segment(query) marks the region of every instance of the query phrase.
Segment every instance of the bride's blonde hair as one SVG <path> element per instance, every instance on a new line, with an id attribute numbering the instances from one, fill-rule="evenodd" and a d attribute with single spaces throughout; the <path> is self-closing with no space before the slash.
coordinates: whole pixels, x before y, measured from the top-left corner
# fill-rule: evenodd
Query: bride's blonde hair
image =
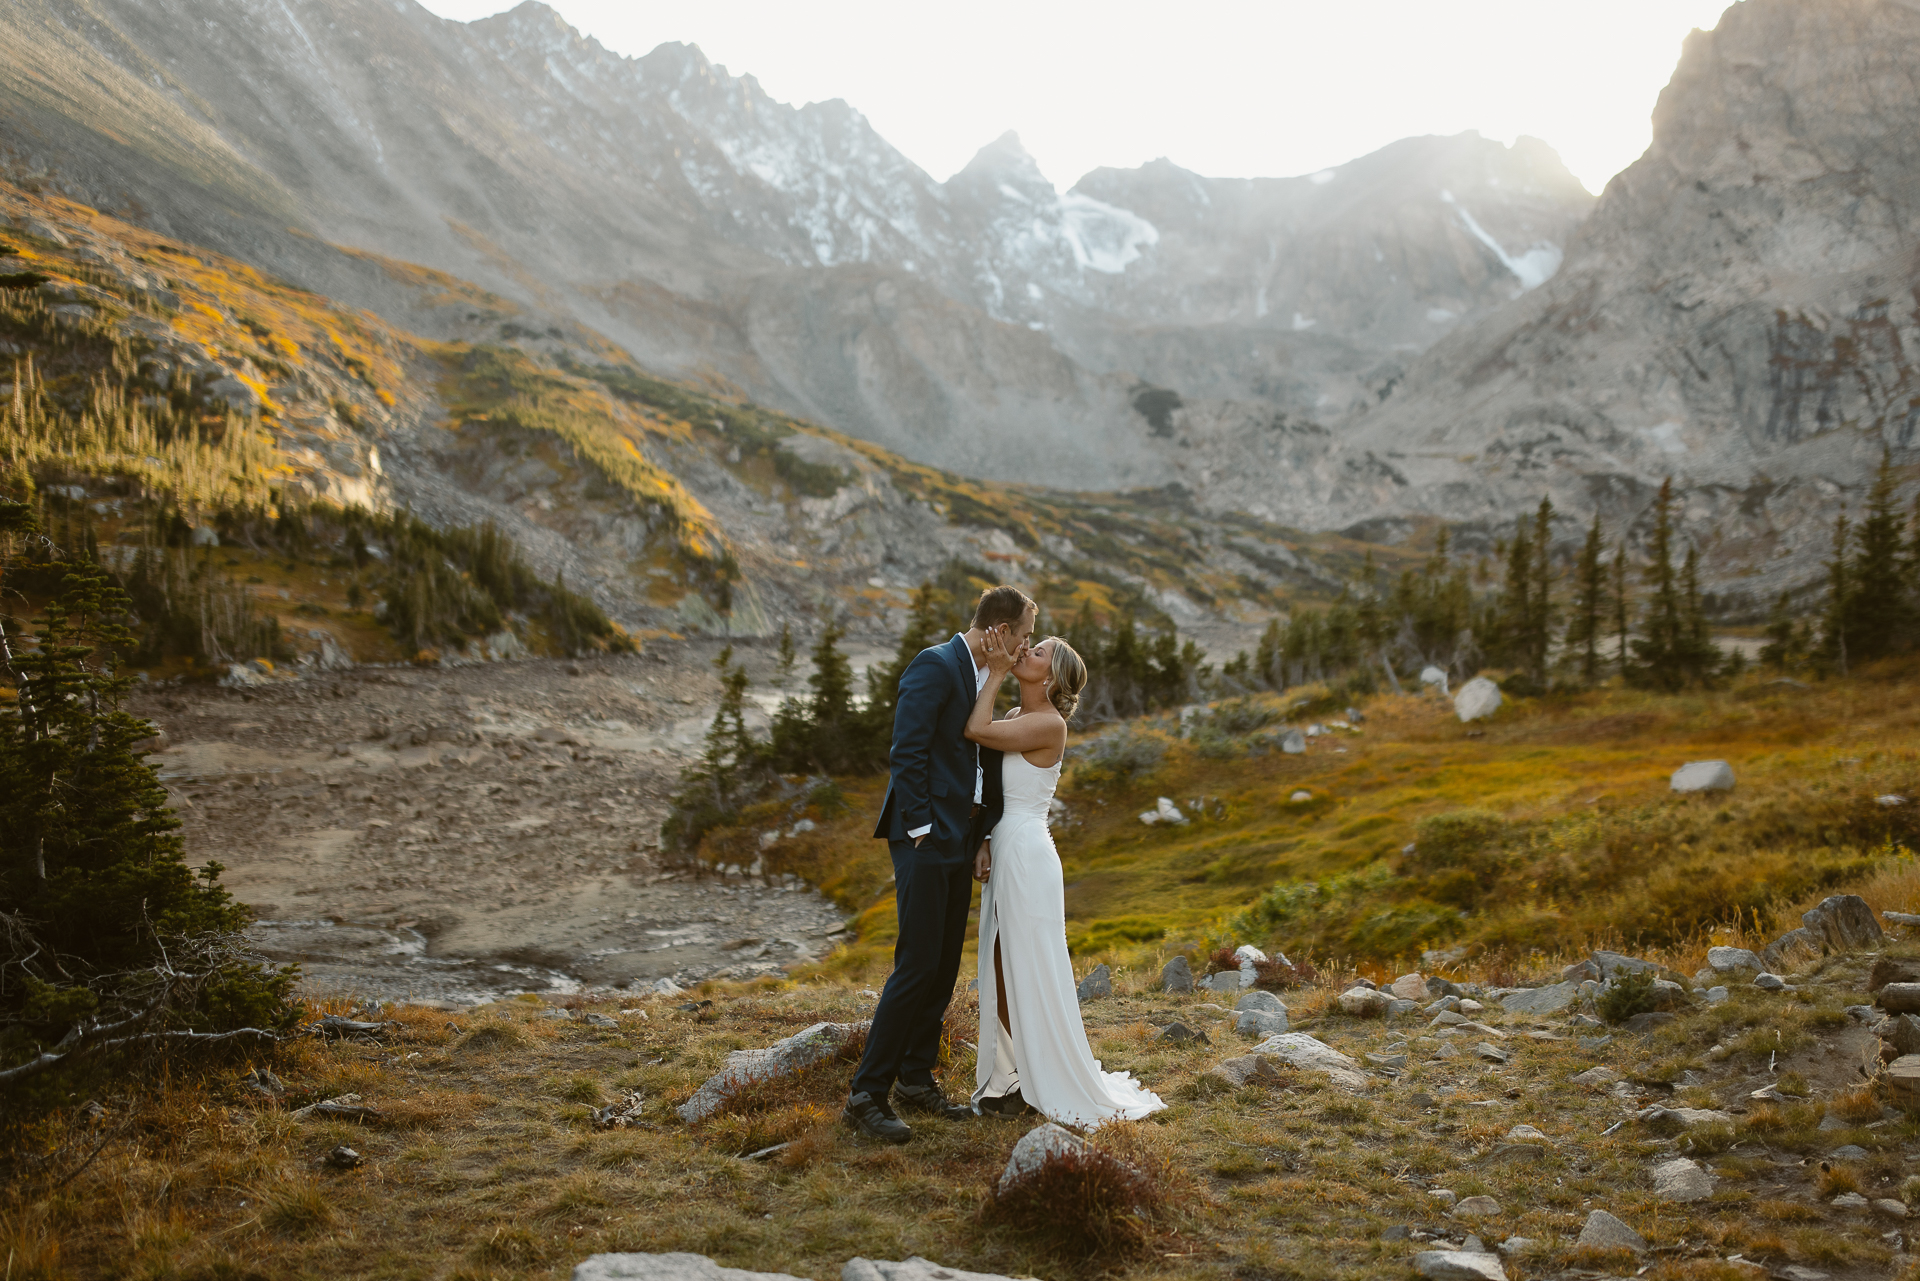
<path id="1" fill-rule="evenodd" d="M 1065 721 L 1072 719 L 1081 693 L 1088 681 L 1088 670 L 1080 655 L 1061 636 L 1049 636 L 1045 643 L 1050 644 L 1050 674 L 1047 685 L 1048 697 Z"/>

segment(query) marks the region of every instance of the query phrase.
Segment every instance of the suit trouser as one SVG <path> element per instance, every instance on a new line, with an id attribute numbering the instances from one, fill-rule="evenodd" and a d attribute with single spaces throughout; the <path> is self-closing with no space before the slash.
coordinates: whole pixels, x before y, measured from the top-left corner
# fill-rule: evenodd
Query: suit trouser
<path id="1" fill-rule="evenodd" d="M 972 860 L 946 861 L 926 846 L 916 849 L 911 841 L 893 841 L 889 847 L 895 871 L 898 931 L 893 968 L 877 1003 L 862 1060 L 852 1082 L 851 1093 L 865 1093 L 885 1105 L 894 1082 L 919 1086 L 932 1084 L 944 1015 L 958 977 L 972 895 Z"/>

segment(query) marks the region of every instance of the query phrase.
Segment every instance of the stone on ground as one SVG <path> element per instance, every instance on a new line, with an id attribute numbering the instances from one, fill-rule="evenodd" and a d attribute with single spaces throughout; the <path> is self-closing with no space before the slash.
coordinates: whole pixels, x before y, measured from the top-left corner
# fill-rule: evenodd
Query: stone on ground
<path id="1" fill-rule="evenodd" d="M 1416 1272 L 1429 1281 L 1507 1281 L 1506 1274 L 1498 1256 L 1460 1251 L 1423 1251 L 1415 1255 L 1413 1265 Z"/>
<path id="2" fill-rule="evenodd" d="M 1758 955 L 1749 949 L 1726 946 L 1709 947 L 1707 958 L 1708 965 L 1716 972 L 1722 973 L 1745 970 L 1759 971 L 1765 969 Z"/>
<path id="3" fill-rule="evenodd" d="M 1008 1281 L 997 1274 L 981 1274 L 943 1266 L 918 1256 L 913 1256 L 903 1261 L 870 1260 L 856 1257 L 843 1266 L 841 1281 Z"/>
<path id="4" fill-rule="evenodd" d="M 1306 739 L 1299 729 L 1290 728 L 1285 732 L 1280 741 L 1280 748 L 1283 753 L 1290 754 L 1303 754 L 1307 749 Z"/>
<path id="5" fill-rule="evenodd" d="M 1632 1015 L 1622 1026 L 1627 1032 L 1642 1033 L 1675 1021 L 1675 1015 L 1662 1011 L 1651 1011 Z"/>
<path id="6" fill-rule="evenodd" d="M 1707 1199 L 1713 1194 L 1714 1178 L 1697 1163 L 1685 1158 L 1677 1158 L 1653 1167 L 1652 1174 L 1655 1195 L 1660 1200 L 1672 1202 L 1689 1202 Z"/>
<path id="7" fill-rule="evenodd" d="M 1637 1112 L 1634 1119 L 1650 1126 L 1691 1128 L 1696 1125 L 1723 1123 L 1732 1123 L 1733 1117 L 1727 1112 L 1711 1109 L 1681 1108 L 1670 1108 L 1660 1105 L 1654 1105 Z"/>
<path id="8" fill-rule="evenodd" d="M 1166 963 L 1160 977 L 1160 987 L 1163 993 L 1191 993 L 1194 989 L 1194 978 L 1189 963 L 1184 955 L 1176 955 Z"/>
<path id="9" fill-rule="evenodd" d="M 1448 688 L 1448 678 L 1446 672 L 1437 666 L 1429 665 L 1422 669 L 1419 675 L 1419 679 L 1422 686 L 1436 688 L 1444 694 Z"/>
<path id="10" fill-rule="evenodd" d="M 1113 993 L 1110 967 L 1103 962 L 1085 976 L 1077 986 L 1078 1000 L 1082 1003 L 1098 998 L 1111 997 Z"/>
<path id="11" fill-rule="evenodd" d="M 605 1253 L 591 1256 L 576 1265 L 571 1273 L 572 1281 L 800 1281 L 789 1274 L 760 1272 L 722 1267 L 706 1256 L 688 1253 Z"/>
<path id="12" fill-rule="evenodd" d="M 1005 1168 L 996 1185 L 997 1191 L 1004 1193 L 1013 1182 L 1037 1169 L 1050 1157 L 1084 1153 L 1090 1148 L 1085 1140 L 1053 1122 L 1046 1122 L 1027 1132 L 1016 1144 Z"/>
<path id="13" fill-rule="evenodd" d="M 1502 1213 L 1502 1208 L 1499 1202 L 1490 1196 L 1476 1195 L 1462 1199 L 1455 1204 L 1450 1213 L 1457 1218 L 1474 1218 L 1496 1216 Z"/>
<path id="14" fill-rule="evenodd" d="M 1416 972 L 1403 975 L 1393 981 L 1389 989 L 1395 997 L 1412 1000 L 1427 999 L 1426 977 Z"/>
<path id="15" fill-rule="evenodd" d="M 1512 1061 L 1510 1053 L 1488 1042 L 1479 1042 L 1475 1048 L 1476 1057 L 1487 1062 L 1504 1065 Z"/>
<path id="16" fill-rule="evenodd" d="M 1277 1060 L 1267 1055 L 1249 1054 L 1224 1060 L 1212 1067 L 1207 1074 L 1225 1082 L 1234 1088 L 1240 1088 L 1251 1082 L 1281 1080 L 1281 1074 Z"/>
<path id="17" fill-rule="evenodd" d="M 1343 1012 L 1360 1017 L 1385 1017 L 1393 1001 L 1392 997 L 1375 989 L 1356 986 L 1344 992 L 1337 998 L 1339 1006 Z"/>
<path id="18" fill-rule="evenodd" d="M 1301 1069 L 1325 1072 L 1334 1083 L 1350 1090 L 1364 1090 L 1368 1081 L 1357 1062 L 1306 1033 L 1285 1033 L 1270 1037 L 1252 1048 L 1251 1055 L 1270 1054 Z"/>
<path id="19" fill-rule="evenodd" d="M 1920 1014 L 1920 983 L 1889 983 L 1881 988 L 1876 995 L 1876 1005 L 1891 1014 Z"/>
<path id="20" fill-rule="evenodd" d="M 1822 950 L 1824 939 L 1819 932 L 1801 926 L 1785 933 L 1764 948 L 1760 954 L 1764 969 L 1771 971 L 1777 971 L 1789 968 L 1788 963 L 1798 954 L 1804 952 L 1817 956 Z"/>
<path id="21" fill-rule="evenodd" d="M 1275 1013 L 1257 1010 L 1243 1010 L 1235 1014 L 1235 1029 L 1240 1035 L 1261 1038 L 1287 1031 L 1290 1026 L 1286 1012 Z"/>
<path id="22" fill-rule="evenodd" d="M 751 1083 L 786 1076 L 832 1058 L 854 1037 L 863 1033 L 869 1025 L 865 1022 L 849 1024 L 821 1022 L 768 1047 L 730 1052 L 722 1070 L 708 1079 L 690 1099 L 677 1110 L 682 1120 L 691 1123 L 716 1113 L 732 1093 Z"/>
<path id="23" fill-rule="evenodd" d="M 1201 978 L 1197 985 L 1200 989 L 1218 992 L 1235 992 L 1252 985 L 1245 983 L 1243 974 L 1238 969 L 1223 971 Z"/>
<path id="24" fill-rule="evenodd" d="M 1883 957 L 1879 957 L 1875 962 L 1868 978 L 1867 989 L 1870 993 L 1876 993 L 1887 984 L 1897 982 L 1920 982 L 1920 961 Z"/>
<path id="25" fill-rule="evenodd" d="M 1240 997 L 1235 1006 L 1236 1011 L 1256 1011 L 1270 1013 L 1287 1014 L 1287 1008 L 1277 995 L 1271 992 L 1262 990 L 1253 990 Z"/>
<path id="26" fill-rule="evenodd" d="M 1588 1215 L 1577 1240 L 1578 1246 L 1602 1249 L 1626 1249 L 1643 1254 L 1648 1248 L 1648 1243 L 1641 1235 L 1617 1217 L 1604 1210 L 1595 1209 Z"/>
<path id="27" fill-rule="evenodd" d="M 1761 990 L 1774 992 L 1791 990 L 1785 979 L 1775 974 L 1764 972 L 1756 975 L 1752 982 L 1752 986 Z"/>
<path id="28" fill-rule="evenodd" d="M 1884 1044 L 1892 1048 L 1896 1057 L 1920 1054 L 1920 1017 L 1903 1013 L 1888 1018 L 1877 1030 L 1877 1034 Z"/>
<path id="29" fill-rule="evenodd" d="M 1600 1087 L 1612 1084 L 1620 1079 L 1619 1074 L 1615 1069 L 1603 1066 L 1595 1066 L 1569 1078 L 1570 1083 L 1585 1086 Z"/>
<path id="30" fill-rule="evenodd" d="M 1904 1203 L 1896 1199 L 1889 1198 L 1875 1199 L 1871 1204 L 1874 1211 L 1890 1219 L 1905 1219 L 1908 1215 L 1908 1210 Z"/>
<path id="31" fill-rule="evenodd" d="M 1578 984 L 1574 982 L 1564 982 L 1510 993 L 1500 1000 L 1501 1007 L 1510 1013 L 1537 1015 L 1554 1013 L 1571 1005 L 1578 996 Z"/>
<path id="32" fill-rule="evenodd" d="M 1496 683 L 1485 677 L 1476 677 L 1461 688 L 1454 698 L 1454 705 L 1459 721 L 1468 722 L 1492 716 L 1502 704 L 1502 694 Z"/>
<path id="33" fill-rule="evenodd" d="M 1655 963 L 1612 951 L 1597 950 L 1591 954 L 1590 961 L 1603 979 L 1611 978 L 1615 973 L 1622 972 L 1658 974 L 1660 967 Z"/>
<path id="34" fill-rule="evenodd" d="M 1828 898 L 1802 915 L 1803 927 L 1821 936 L 1826 946 L 1836 952 L 1864 951 L 1877 948 L 1884 942 L 1885 935 L 1870 906 L 1859 895 L 1835 895 Z"/>
<path id="35" fill-rule="evenodd" d="M 1692 793 L 1717 790 L 1731 790 L 1735 785 L 1734 774 L 1729 764 L 1722 759 L 1687 763 L 1673 772 L 1670 782 L 1671 790 L 1682 793 Z"/>

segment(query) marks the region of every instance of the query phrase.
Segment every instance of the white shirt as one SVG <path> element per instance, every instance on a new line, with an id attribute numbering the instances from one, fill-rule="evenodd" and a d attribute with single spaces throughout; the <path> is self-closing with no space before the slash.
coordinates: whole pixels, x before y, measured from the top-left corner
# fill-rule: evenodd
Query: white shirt
<path id="1" fill-rule="evenodd" d="M 984 773 L 983 766 L 976 764 L 976 783 L 973 799 L 975 805 L 983 804 L 984 784 Z M 985 688 L 991 671 L 987 666 L 981 665 L 976 667 L 976 696 Z M 916 840 L 933 830 L 930 824 L 907 832 L 909 839 Z"/>

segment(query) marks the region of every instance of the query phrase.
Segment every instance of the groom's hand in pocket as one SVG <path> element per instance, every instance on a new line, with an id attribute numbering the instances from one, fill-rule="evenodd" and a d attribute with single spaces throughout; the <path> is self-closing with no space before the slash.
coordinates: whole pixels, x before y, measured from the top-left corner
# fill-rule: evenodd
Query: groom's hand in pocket
<path id="1" fill-rule="evenodd" d="M 975 859 L 974 876 L 977 881 L 984 884 L 988 881 L 991 871 L 991 842 L 982 842 Z"/>

